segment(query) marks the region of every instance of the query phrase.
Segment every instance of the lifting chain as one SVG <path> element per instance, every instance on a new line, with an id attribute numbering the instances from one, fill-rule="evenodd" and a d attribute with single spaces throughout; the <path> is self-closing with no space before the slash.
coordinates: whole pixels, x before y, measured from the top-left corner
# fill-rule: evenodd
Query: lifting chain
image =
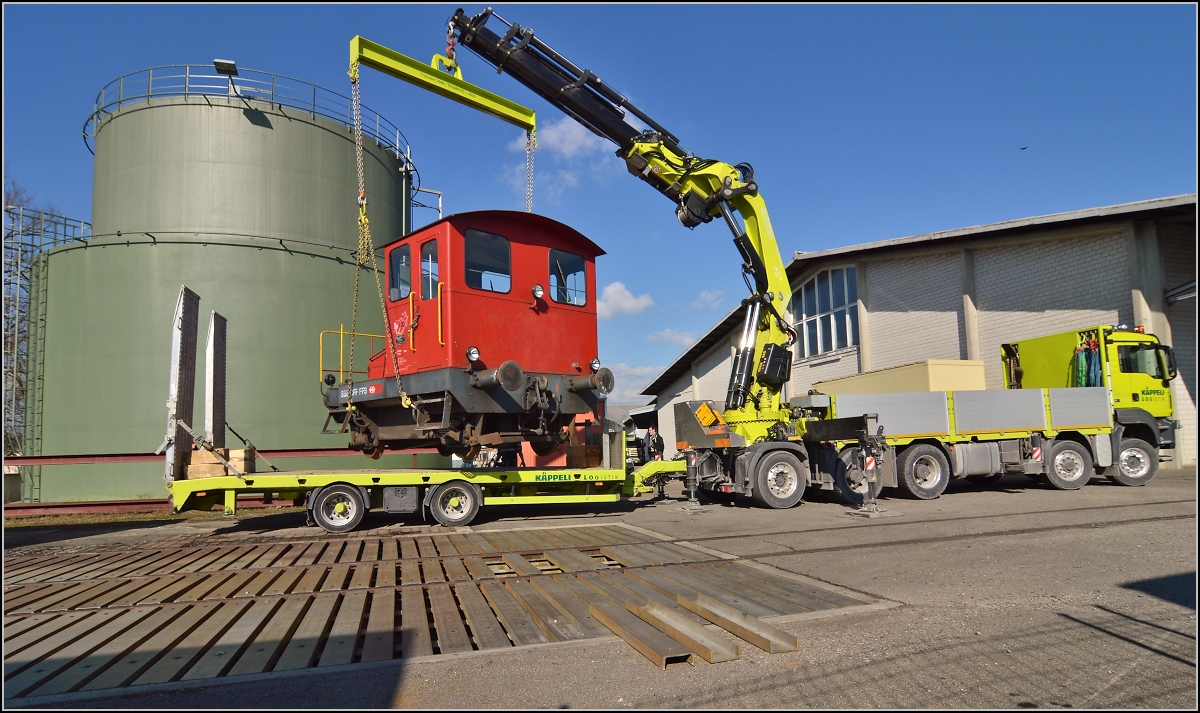
<path id="1" fill-rule="evenodd" d="M 369 263 L 373 271 L 385 329 L 386 348 L 391 357 L 395 377 L 402 405 L 408 408 L 412 403 L 402 387 L 395 350 L 395 340 L 384 300 L 380 276 L 366 211 L 364 163 L 363 155 L 361 103 L 358 61 L 352 61 L 349 73 L 352 85 L 352 109 L 358 188 L 358 226 L 359 238 L 356 256 L 349 370 L 352 385 L 355 353 L 355 338 L 359 290 L 360 270 Z M 347 404 L 351 405 L 353 389 L 348 392 Z"/>
<path id="2" fill-rule="evenodd" d="M 526 152 L 526 212 L 532 212 L 534 173 L 534 156 L 537 145 L 536 136 L 536 129 L 532 129 L 527 133 Z"/>
<path id="3" fill-rule="evenodd" d="M 449 60 L 448 70 L 452 75 L 457 66 L 456 61 L 456 38 L 453 29 L 453 24 L 448 24 L 446 40 L 447 44 L 446 52 L 446 56 Z"/>

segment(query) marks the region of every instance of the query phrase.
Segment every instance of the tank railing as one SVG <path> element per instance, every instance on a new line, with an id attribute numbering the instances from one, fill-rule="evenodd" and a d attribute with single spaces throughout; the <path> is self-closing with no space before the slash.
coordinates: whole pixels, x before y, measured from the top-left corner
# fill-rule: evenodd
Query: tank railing
<path id="1" fill-rule="evenodd" d="M 319 341 L 319 364 L 320 370 L 319 379 L 323 380 L 326 374 L 336 373 L 338 377 L 336 383 L 340 384 L 344 382 L 347 375 L 367 375 L 368 371 L 364 369 L 349 370 L 345 362 L 348 357 L 346 346 L 346 338 L 357 339 L 367 338 L 367 348 L 364 363 L 372 356 L 376 354 L 376 338 L 386 345 L 386 337 L 382 335 L 345 331 L 344 324 L 339 326 L 339 330 L 324 330 L 320 332 Z M 326 358 L 325 339 L 326 335 L 337 335 L 338 341 L 337 370 L 332 368 L 332 357 L 329 365 L 326 369 Z M 355 342 L 356 351 L 361 342 Z"/>
<path id="2" fill-rule="evenodd" d="M 314 117 L 323 117 L 353 127 L 351 97 L 298 79 L 250 69 L 239 69 L 237 76 L 218 74 L 211 65 L 167 65 L 126 74 L 105 85 L 98 94 L 92 112 L 85 123 L 83 137 L 88 150 L 94 153 L 91 143 L 100 127 L 112 114 L 129 104 L 179 97 L 236 97 L 248 102 L 260 102 L 274 107 L 299 109 Z M 362 110 L 363 134 L 400 159 L 409 156 L 408 141 L 401 131 L 390 121 L 364 106 Z"/>

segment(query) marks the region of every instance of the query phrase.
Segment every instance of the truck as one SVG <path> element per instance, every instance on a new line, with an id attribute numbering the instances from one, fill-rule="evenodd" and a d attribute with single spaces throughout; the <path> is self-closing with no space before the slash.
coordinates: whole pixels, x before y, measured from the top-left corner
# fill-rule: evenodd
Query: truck
<path id="1" fill-rule="evenodd" d="M 458 9 L 448 27 L 459 43 L 518 80 L 598 135 L 614 142 L 631 172 L 674 202 L 677 219 L 689 229 L 720 218 L 730 229 L 750 294 L 744 301 L 743 335 L 723 410 L 710 402 L 695 402 L 683 417 L 691 440 L 685 459 L 631 465 L 625 457 L 624 433 L 617 429 L 607 436 L 601 468 L 494 468 L 371 470 L 253 474 L 226 465 L 227 474 L 206 478 L 178 478 L 168 483 L 174 512 L 223 505 L 226 513 L 235 512 L 238 494 L 262 493 L 306 503 L 310 522 L 336 533 L 356 528 L 369 508 L 402 513 L 421 512 L 448 526 L 470 524 L 482 505 L 610 502 L 649 491 L 674 478 L 690 477 L 693 491 L 747 495 L 761 506 L 783 508 L 798 504 L 807 486 L 809 452 L 827 452 L 829 442 L 849 443 L 858 460 L 846 464 L 852 471 L 868 463 L 879 441 L 874 420 L 867 415 L 825 419 L 807 426 L 782 399 L 781 386 L 789 380 L 796 331 L 786 320 L 790 291 L 784 266 L 752 166 L 699 158 L 681 147 L 677 138 L 591 72 L 579 69 L 523 27 L 503 21 L 489 9 L 471 18 Z M 483 429 L 477 438 L 455 420 L 472 412 L 469 397 L 462 412 L 444 407 L 455 394 L 408 397 L 402 385 L 404 368 L 371 372 L 367 381 L 325 391 L 325 405 L 343 427 L 350 423 L 359 437 L 350 444 L 375 458 L 391 438 L 403 445 L 417 434 L 454 452 L 471 454 L 474 447 L 528 440 L 546 427 Z M 478 356 L 469 352 L 467 395 L 490 394 L 491 401 L 523 403 L 531 388 L 523 375 L 506 381 L 501 369 L 474 369 Z M 397 423 L 394 436 L 369 411 L 372 386 L 382 400 L 395 399 L 402 409 L 422 410 L 438 401 L 437 409 L 401 423 L 398 409 L 377 412 Z M 394 363 L 412 347 L 415 306 L 404 324 L 387 323 L 386 346 Z M 591 373 L 569 378 L 566 392 L 611 391 L 611 376 L 596 363 Z M 373 66 L 402 65 L 401 57 L 357 37 L 351 44 L 352 79 L 364 47 L 370 50 Z M 441 286 L 430 287 L 429 317 L 437 317 L 436 345 L 451 348 L 441 326 Z M 394 272 L 388 259 L 388 290 L 417 275 L 406 261 Z M 436 56 L 433 66 L 454 68 L 431 86 L 455 85 L 459 70 L 455 62 Z M 541 282 L 532 288 L 531 311 L 545 311 Z M 539 399 L 554 389 L 548 376 L 535 385 Z M 484 26 L 491 18 L 506 25 L 501 35 Z M 365 224 L 365 202 L 360 185 L 360 225 Z M 422 257 L 422 275 L 439 281 Z M 467 84 L 461 94 L 481 95 L 484 91 Z M 581 371 L 590 350 L 570 365 Z M 509 358 L 500 353 L 491 355 L 493 366 Z M 541 413 L 557 412 L 553 404 L 541 405 Z M 513 294 L 525 294 L 526 286 L 512 285 Z M 446 374 L 464 365 L 452 360 Z M 383 307 L 390 320 L 403 310 L 389 310 Z M 626 121 L 629 113 L 646 128 Z M 392 302 L 408 299 L 401 289 Z M 421 350 L 436 343 L 425 337 Z M 325 375 L 327 387 L 338 381 Z M 389 359 L 374 355 L 372 364 Z"/>
<path id="2" fill-rule="evenodd" d="M 1005 389 L 882 393 L 807 394 L 791 400 L 799 416 L 819 420 L 847 413 L 874 412 L 887 436 L 874 481 L 839 472 L 837 460 L 814 460 L 813 466 L 826 482 L 832 479 L 845 498 L 854 503 L 892 486 L 917 499 L 937 498 L 955 477 L 992 485 L 1006 473 L 1022 473 L 1063 491 L 1078 489 L 1098 474 L 1122 485 L 1139 487 L 1152 481 L 1160 462 L 1170 458 L 1161 451 L 1174 447 L 1177 428 L 1169 384 L 1177 375 L 1173 350 L 1142 329 L 1119 325 L 1090 327 L 1002 344 L 1000 353 Z M 855 446 L 841 443 L 839 450 Z"/>

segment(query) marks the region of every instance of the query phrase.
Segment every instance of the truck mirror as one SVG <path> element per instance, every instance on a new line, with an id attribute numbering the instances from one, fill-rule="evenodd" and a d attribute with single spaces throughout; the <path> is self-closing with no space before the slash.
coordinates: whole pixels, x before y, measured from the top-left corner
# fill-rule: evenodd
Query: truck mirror
<path id="1" fill-rule="evenodd" d="M 1165 375 L 1164 381 L 1164 385 L 1177 376 L 1177 369 L 1175 361 L 1173 349 L 1166 346 L 1159 346 L 1155 348 L 1158 353 L 1160 365 L 1160 372 Z"/>

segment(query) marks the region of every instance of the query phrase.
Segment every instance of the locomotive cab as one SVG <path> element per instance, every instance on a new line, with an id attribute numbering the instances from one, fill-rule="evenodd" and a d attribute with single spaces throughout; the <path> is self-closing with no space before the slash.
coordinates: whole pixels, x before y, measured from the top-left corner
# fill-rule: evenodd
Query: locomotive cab
<path id="1" fill-rule="evenodd" d="M 377 457 L 386 449 L 437 447 L 440 453 L 472 459 L 480 447 L 529 441 L 535 452 L 546 455 L 568 438 L 567 428 L 579 414 L 595 411 L 598 399 L 614 387 L 613 373 L 598 363 L 595 258 L 605 252 L 574 229 L 543 216 L 511 211 L 480 211 L 449 216 L 384 246 L 386 315 L 389 323 L 384 348 L 370 357 L 366 382 L 341 384 L 324 394 L 330 418 L 351 434 L 350 446 Z"/>

